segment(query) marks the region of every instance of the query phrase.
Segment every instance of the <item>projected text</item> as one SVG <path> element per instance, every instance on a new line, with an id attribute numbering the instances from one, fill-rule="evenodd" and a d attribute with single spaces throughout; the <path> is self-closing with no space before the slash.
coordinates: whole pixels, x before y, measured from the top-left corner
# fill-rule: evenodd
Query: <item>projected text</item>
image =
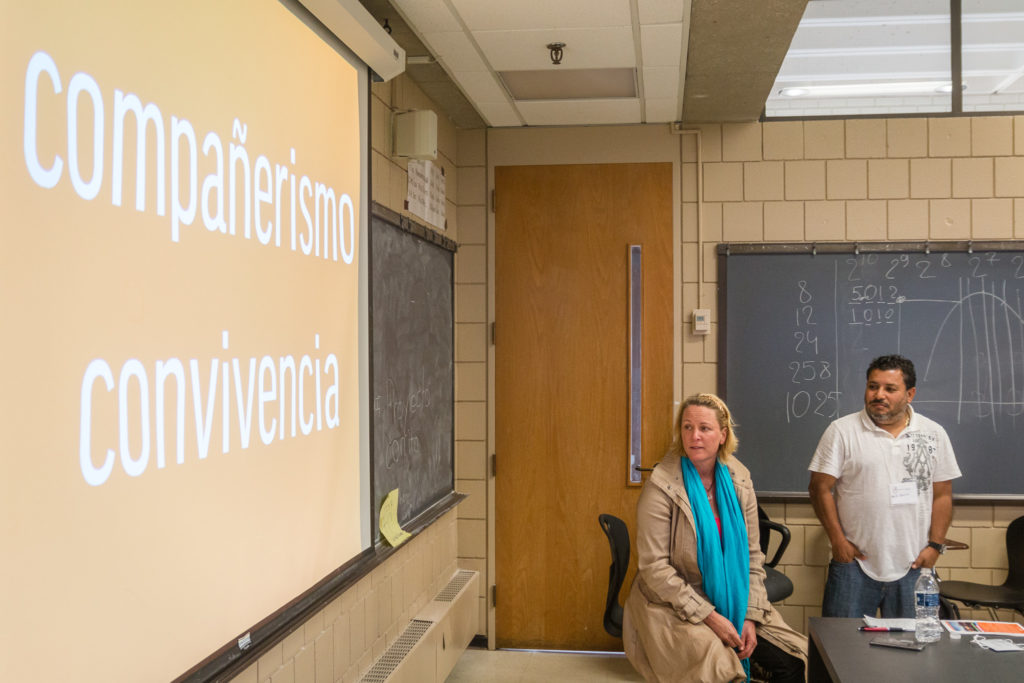
<path id="1" fill-rule="evenodd" d="M 28 172 L 39 187 L 54 188 L 66 175 L 79 198 L 94 201 L 101 193 L 108 153 L 110 158 L 110 204 L 121 207 L 125 173 L 125 125 L 131 118 L 136 129 L 135 164 L 135 210 L 146 211 L 149 130 L 153 131 L 155 162 L 155 213 L 166 217 L 169 193 L 171 241 L 179 242 L 183 226 L 191 226 L 199 213 L 206 231 L 258 240 L 261 245 L 282 247 L 282 225 L 287 222 L 285 247 L 302 254 L 352 264 L 355 256 L 355 211 L 351 195 L 295 172 L 296 152 L 291 148 L 289 164 L 273 163 L 263 153 L 253 159 L 245 146 L 249 128 L 236 117 L 228 147 L 216 132 L 210 131 L 202 138 L 201 151 L 205 167 L 212 167 L 199 186 L 200 140 L 189 120 L 172 115 L 168 121 L 156 103 L 142 104 L 138 96 L 115 88 L 108 102 L 95 79 L 85 72 L 75 73 L 68 82 L 66 92 L 55 60 L 42 50 L 31 57 L 25 74 L 23 153 Z M 67 134 L 66 160 L 58 154 L 42 160 L 39 153 L 39 124 L 41 108 L 51 116 L 63 112 Z M 111 110 L 112 141 L 108 152 L 105 141 L 106 111 Z M 92 134 L 80 135 L 81 126 L 85 126 Z M 87 168 L 82 168 L 82 159 L 92 159 Z M 168 152 L 170 159 L 170 173 L 165 172 Z"/>
<path id="2" fill-rule="evenodd" d="M 93 359 L 85 370 L 81 383 L 80 436 L 79 457 L 82 476 L 92 486 L 102 485 L 109 479 L 118 460 L 125 473 L 133 478 L 147 472 L 154 440 L 156 469 L 165 468 L 168 436 L 172 434 L 176 463 L 185 464 L 186 418 L 194 418 L 197 456 L 200 461 L 209 454 L 216 404 L 220 403 L 222 453 L 229 453 L 233 419 L 237 424 L 241 449 L 249 448 L 255 421 L 262 444 L 339 427 L 339 364 L 334 352 L 321 357 L 304 354 L 297 361 L 294 356 L 209 359 L 209 364 L 193 358 L 184 363 L 179 357 L 154 361 L 151 371 L 139 359 L 128 359 L 122 364 L 115 383 L 114 370 L 106 359 Z M 107 446 L 98 462 L 92 444 L 94 402 L 115 402 L 118 440 L 117 449 Z M 132 453 L 130 429 L 138 430 L 136 453 Z M 155 424 L 151 424 L 150 400 L 155 404 Z M 318 350 L 321 342 L 316 334 L 313 346 Z M 313 397 L 307 405 L 310 389 Z M 228 336 L 224 333 L 225 351 Z"/>

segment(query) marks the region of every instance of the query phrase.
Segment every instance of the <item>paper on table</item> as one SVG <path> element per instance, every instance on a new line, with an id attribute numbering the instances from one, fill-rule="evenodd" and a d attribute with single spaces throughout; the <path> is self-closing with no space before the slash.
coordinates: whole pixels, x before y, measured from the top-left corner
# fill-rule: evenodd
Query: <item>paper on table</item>
<path id="1" fill-rule="evenodd" d="M 1017 636 L 1024 636 L 1024 626 L 1015 622 L 1001 622 L 966 620 L 941 620 L 942 625 L 950 632 L 958 632 L 964 634 L 979 634 Z"/>
<path id="2" fill-rule="evenodd" d="M 392 547 L 396 547 L 412 536 L 410 533 L 401 529 L 398 520 L 398 494 L 399 490 L 397 488 L 388 493 L 381 507 L 379 523 L 380 530 L 382 534 Z"/>
<path id="3" fill-rule="evenodd" d="M 915 630 L 916 626 L 916 620 L 912 618 L 878 618 L 865 615 L 863 618 L 866 626 L 873 627 L 883 627 L 893 629 L 897 628 L 909 631 Z"/>

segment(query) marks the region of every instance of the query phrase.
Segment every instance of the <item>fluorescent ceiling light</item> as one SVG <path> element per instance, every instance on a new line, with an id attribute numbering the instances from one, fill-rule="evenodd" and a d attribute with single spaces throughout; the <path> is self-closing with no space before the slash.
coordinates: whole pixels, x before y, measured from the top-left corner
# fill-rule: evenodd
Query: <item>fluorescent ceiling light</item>
<path id="1" fill-rule="evenodd" d="M 788 97 L 846 97 L 869 96 L 884 96 L 947 93 L 952 92 L 952 84 L 947 81 L 921 81 L 914 82 L 860 83 L 836 85 L 814 85 L 786 87 L 778 91 L 780 95 Z"/>
<path id="2" fill-rule="evenodd" d="M 579 69 L 556 69 L 517 71 L 503 71 L 498 73 L 513 98 L 518 101 L 538 100 L 635 98 L 637 93 L 635 68 Z"/>

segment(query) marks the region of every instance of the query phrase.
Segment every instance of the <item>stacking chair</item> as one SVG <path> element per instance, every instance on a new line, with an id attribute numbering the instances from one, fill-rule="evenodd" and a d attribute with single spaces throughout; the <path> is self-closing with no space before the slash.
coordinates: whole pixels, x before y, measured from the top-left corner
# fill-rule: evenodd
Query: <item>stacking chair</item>
<path id="1" fill-rule="evenodd" d="M 623 520 L 610 514 L 599 514 L 599 522 L 609 541 L 612 559 L 609 571 L 609 582 L 603 621 L 604 629 L 614 637 L 622 637 L 623 609 L 618 600 L 618 596 L 626 574 L 630 557 L 630 544 L 628 528 Z"/>
<path id="2" fill-rule="evenodd" d="M 785 525 L 770 520 L 759 504 L 758 509 L 760 537 L 760 547 L 766 558 L 764 565 L 764 570 L 766 574 L 765 587 L 769 601 L 775 603 L 788 598 L 793 592 L 794 588 L 791 579 L 775 568 L 790 543 L 790 531 Z M 781 538 L 780 543 L 771 559 L 767 559 L 767 552 L 772 531 L 779 533 Z"/>
<path id="3" fill-rule="evenodd" d="M 940 581 L 940 594 L 941 598 L 960 602 L 969 607 L 987 609 L 992 619 L 998 620 L 995 609 L 1012 609 L 1024 616 L 1024 515 L 1012 521 L 1007 528 L 1006 545 L 1008 560 L 1008 573 L 1004 583 L 999 586 L 962 581 Z"/>

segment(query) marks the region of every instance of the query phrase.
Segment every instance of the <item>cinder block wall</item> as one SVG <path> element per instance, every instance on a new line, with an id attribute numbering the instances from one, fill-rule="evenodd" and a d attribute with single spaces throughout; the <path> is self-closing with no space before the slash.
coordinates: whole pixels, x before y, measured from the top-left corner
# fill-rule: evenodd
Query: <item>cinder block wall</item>
<path id="1" fill-rule="evenodd" d="M 464 531 L 465 521 L 481 516 L 483 495 L 473 487 L 482 485 L 483 473 L 466 466 L 466 451 L 474 449 L 474 440 L 480 441 L 483 418 L 474 418 L 472 406 L 482 413 L 481 394 L 484 380 L 473 375 L 481 373 L 485 322 L 484 296 L 473 299 L 473 290 L 456 284 L 456 447 L 458 476 L 469 478 L 456 483 L 456 489 L 470 493 L 469 499 L 408 542 L 382 564 L 279 643 L 234 679 L 235 683 L 350 683 L 359 679 L 402 632 L 409 621 L 443 588 L 460 565 L 479 570 L 483 561 L 456 559 L 464 555 L 483 557 L 483 551 L 465 540 L 471 538 L 472 524 Z M 433 109 L 438 115 L 438 164 L 445 170 L 447 237 L 466 244 L 455 256 L 456 282 L 482 283 L 484 270 L 471 245 L 483 245 L 484 228 L 482 174 L 458 168 L 459 146 L 464 145 L 471 163 L 482 167 L 483 132 L 460 134 L 449 120 L 413 82 L 403 75 L 389 82 L 372 85 L 371 116 L 371 199 L 422 223 L 426 222 L 403 209 L 407 186 L 407 161 L 391 157 L 391 122 L 394 113 L 415 109 Z M 470 189 L 465 207 L 458 202 L 462 183 Z"/>
<path id="2" fill-rule="evenodd" d="M 455 277 L 455 399 L 455 467 L 456 489 L 469 497 L 458 507 L 458 563 L 460 568 L 479 572 L 479 628 L 481 634 L 487 634 L 487 609 L 485 597 L 489 583 L 487 565 L 489 536 L 487 528 L 488 496 L 487 417 L 489 335 L 488 330 L 488 288 L 486 190 L 486 130 L 459 130 L 457 137 L 459 157 L 458 180 L 460 191 L 457 211 L 459 230 Z"/>
<path id="3" fill-rule="evenodd" d="M 448 582 L 455 570 L 456 528 L 454 510 L 405 544 L 403 548 L 316 614 L 233 679 L 234 683 L 351 683 L 359 680 L 378 658 L 401 634 L 410 621 Z"/>
<path id="4" fill-rule="evenodd" d="M 683 207 L 684 311 L 703 306 L 717 315 L 715 246 L 722 241 L 765 242 L 919 240 L 1007 240 L 1024 238 L 1024 116 L 987 116 L 983 117 L 832 120 L 713 125 L 700 128 L 701 158 L 703 169 L 703 252 L 697 253 L 697 138 L 683 141 Z M 949 537 L 968 543 L 969 550 L 948 551 L 937 565 L 940 578 L 1001 584 L 1006 575 L 1005 527 L 1024 512 L 1024 506 L 958 505 Z M 768 515 L 789 525 L 793 539 L 780 567 L 794 581 L 795 593 L 780 608 L 791 625 L 806 628 L 806 618 L 818 615 L 830 551 L 828 541 L 809 504 L 766 504 Z M 707 338 L 692 337 L 684 328 L 684 395 L 715 387 L 718 319 Z M 698 307 L 696 259 L 703 258 L 705 284 Z M 963 617 L 989 618 L 986 611 L 963 610 Z M 999 617 L 1008 620 L 1021 617 L 1005 610 Z"/>

